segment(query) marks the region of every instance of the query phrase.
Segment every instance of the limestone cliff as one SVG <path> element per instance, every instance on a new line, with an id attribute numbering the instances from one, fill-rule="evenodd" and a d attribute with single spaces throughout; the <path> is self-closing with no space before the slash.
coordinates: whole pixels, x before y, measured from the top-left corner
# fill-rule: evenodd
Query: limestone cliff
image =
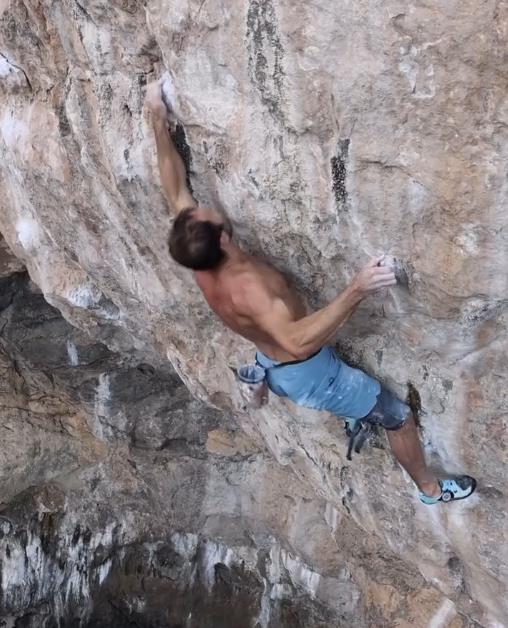
<path id="1" fill-rule="evenodd" d="M 339 517 L 338 544 L 348 554 L 348 526 L 356 526 L 360 538 L 370 534 L 374 546 L 413 566 L 445 597 L 423 621 L 434 625 L 508 625 L 506 516 L 507 320 L 506 160 L 508 127 L 506 43 L 508 9 L 502 1 L 354 2 L 240 0 L 234 5 L 218 0 L 89 0 L 3 0 L 0 4 L 0 76 L 1 234 L 48 300 L 69 322 L 109 349 L 164 370 L 168 360 L 195 396 L 233 416 L 245 436 L 275 460 L 259 471 L 268 478 L 284 472 Z M 235 222 L 239 239 L 291 275 L 316 307 L 324 304 L 340 290 L 367 255 L 384 250 L 402 257 L 410 282 L 364 304 L 341 334 L 337 345 L 346 359 L 365 368 L 405 396 L 408 382 L 420 415 L 427 453 L 436 466 L 477 476 L 481 485 L 477 496 L 468 503 L 429 509 L 417 503 L 414 488 L 386 452 L 383 437 L 351 465 L 345 462 L 343 429 L 337 419 L 297 408 L 272 398 L 269 408 L 251 415 L 234 410 L 234 383 L 230 368 L 248 357 L 253 348 L 224 329 L 208 309 L 188 272 L 173 265 L 167 254 L 168 217 L 158 181 L 152 135 L 142 114 L 143 86 L 165 70 L 170 71 L 177 92 L 178 140 L 187 156 L 194 191 L 200 202 L 224 206 Z M 89 410 L 89 416 L 107 416 L 106 426 L 77 418 L 81 403 L 66 412 L 78 433 L 89 430 L 58 464 L 47 460 L 37 469 L 18 471 L 17 489 L 87 465 L 96 455 L 111 448 L 111 436 L 131 425 L 122 413 L 111 413 L 99 394 L 99 411 Z M 17 422 L 12 442 L 34 436 Z M 269 483 L 271 498 L 280 501 L 279 482 Z M 16 270 L 7 263 L 0 252 L 1 275 Z M 145 429 L 143 439 L 159 438 Z"/>
<path id="2" fill-rule="evenodd" d="M 327 628 L 352 624 L 359 627 L 382 624 L 401 617 L 416 625 L 436 615 L 459 620 L 451 602 L 387 547 L 358 532 L 353 521 L 313 493 L 312 488 L 299 481 L 290 468 L 279 465 L 262 445 L 246 437 L 229 417 L 193 399 L 169 366 L 156 368 L 140 361 L 135 352 L 119 354 L 68 324 L 23 272 L 0 279 L 0 370 L 0 428 L 3 436 L 0 451 L 0 619 L 4 625 L 29 628 L 72 627 L 123 628 L 127 625 L 199 628 Z"/>

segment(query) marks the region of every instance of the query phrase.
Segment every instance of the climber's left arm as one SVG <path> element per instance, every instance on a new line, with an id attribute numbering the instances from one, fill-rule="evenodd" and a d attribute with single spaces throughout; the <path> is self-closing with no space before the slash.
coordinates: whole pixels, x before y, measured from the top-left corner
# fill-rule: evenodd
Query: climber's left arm
<path id="1" fill-rule="evenodd" d="M 160 81 L 155 81 L 148 86 L 145 103 L 149 111 L 155 136 L 157 151 L 158 163 L 162 185 L 171 211 L 176 214 L 184 209 L 198 207 L 187 186 L 185 165 L 174 144 L 169 131 L 168 116 L 168 110 L 163 100 Z"/>
<path id="2" fill-rule="evenodd" d="M 163 115 L 153 115 L 153 126 L 157 149 L 158 162 L 161 180 L 164 191 L 172 213 L 177 213 L 184 209 L 198 207 L 187 186 L 186 179 L 186 171 L 185 166 L 171 138 L 169 131 L 166 111 L 164 110 Z"/>

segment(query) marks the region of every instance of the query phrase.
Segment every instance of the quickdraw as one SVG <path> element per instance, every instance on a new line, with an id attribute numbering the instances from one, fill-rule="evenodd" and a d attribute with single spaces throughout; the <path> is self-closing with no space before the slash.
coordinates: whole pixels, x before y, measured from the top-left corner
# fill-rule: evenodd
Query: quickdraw
<path id="1" fill-rule="evenodd" d="M 378 433 L 375 427 L 372 423 L 359 419 L 354 421 L 353 427 L 351 427 L 351 422 L 346 420 L 345 425 L 346 433 L 349 438 L 347 453 L 347 460 L 352 461 L 352 452 L 354 447 L 355 453 L 359 454 L 365 442 L 370 436 Z"/>

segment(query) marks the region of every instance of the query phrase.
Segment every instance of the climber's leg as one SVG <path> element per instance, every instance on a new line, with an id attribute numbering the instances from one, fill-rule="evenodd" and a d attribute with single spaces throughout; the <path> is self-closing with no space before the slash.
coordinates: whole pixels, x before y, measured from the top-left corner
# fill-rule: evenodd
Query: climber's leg
<path id="1" fill-rule="evenodd" d="M 150 112 L 156 141 L 158 162 L 162 185 L 171 209 L 176 213 L 184 209 L 197 207 L 197 203 L 193 198 L 187 186 L 185 166 L 171 138 L 168 122 L 168 109 L 162 97 L 161 82 L 159 81 L 148 86 L 145 104 Z"/>
<path id="2" fill-rule="evenodd" d="M 440 488 L 437 479 L 428 469 L 426 464 L 423 449 L 419 437 L 413 413 L 410 406 L 382 385 L 381 390 L 377 398 L 375 406 L 363 420 L 385 428 L 392 451 L 398 461 L 408 473 L 422 492 L 429 496 L 440 495 Z"/>
<path id="3" fill-rule="evenodd" d="M 395 395 L 382 386 L 376 404 L 363 421 L 383 426 L 386 430 L 388 439 L 394 456 L 411 477 L 420 490 L 420 500 L 426 504 L 434 504 L 440 502 L 454 501 L 467 498 L 475 491 L 476 485 L 475 479 L 469 476 L 451 477 L 438 479 L 428 468 L 426 464 L 424 454 L 413 413 L 410 407 Z"/>
<path id="4" fill-rule="evenodd" d="M 423 450 L 412 411 L 409 417 L 399 429 L 387 429 L 387 436 L 393 453 L 396 459 L 408 473 L 421 491 L 427 495 L 432 497 L 440 495 L 441 489 L 436 477 L 430 472 L 426 464 Z"/>

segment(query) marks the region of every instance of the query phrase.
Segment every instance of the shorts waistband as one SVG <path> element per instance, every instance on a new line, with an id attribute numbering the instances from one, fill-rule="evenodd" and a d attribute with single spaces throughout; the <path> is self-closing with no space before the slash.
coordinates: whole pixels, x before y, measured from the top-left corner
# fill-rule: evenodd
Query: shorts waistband
<path id="1" fill-rule="evenodd" d="M 279 362 L 274 360 L 262 352 L 258 350 L 256 353 L 256 362 L 264 368 L 271 368 L 288 366 L 302 364 L 307 362 L 315 357 L 323 351 L 324 347 L 314 353 L 310 356 L 304 359 L 284 362 Z"/>

